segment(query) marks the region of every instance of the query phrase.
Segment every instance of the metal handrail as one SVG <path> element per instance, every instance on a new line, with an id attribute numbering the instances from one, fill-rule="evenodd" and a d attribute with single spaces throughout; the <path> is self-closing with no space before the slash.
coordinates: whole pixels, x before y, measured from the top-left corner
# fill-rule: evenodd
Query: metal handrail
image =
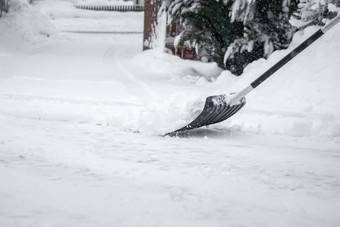
<path id="1" fill-rule="evenodd" d="M 136 5 L 76 5 L 75 7 L 79 9 L 87 10 L 102 11 L 120 11 L 124 12 L 133 11 L 137 12 L 144 11 L 144 6 Z"/>

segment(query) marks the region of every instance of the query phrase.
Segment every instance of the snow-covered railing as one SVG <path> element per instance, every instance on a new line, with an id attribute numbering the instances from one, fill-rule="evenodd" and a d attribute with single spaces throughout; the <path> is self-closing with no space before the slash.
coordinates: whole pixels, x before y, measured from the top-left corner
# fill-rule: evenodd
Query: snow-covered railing
<path id="1" fill-rule="evenodd" d="M 118 11 L 125 12 L 132 11 L 137 12 L 144 11 L 144 6 L 136 5 L 76 5 L 75 7 L 79 9 L 89 10 L 102 11 Z"/>

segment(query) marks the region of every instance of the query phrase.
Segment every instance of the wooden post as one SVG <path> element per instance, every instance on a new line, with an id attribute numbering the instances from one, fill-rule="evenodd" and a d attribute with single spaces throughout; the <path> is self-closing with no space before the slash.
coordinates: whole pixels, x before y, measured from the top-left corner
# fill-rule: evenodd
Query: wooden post
<path id="1" fill-rule="evenodd" d="M 146 50 L 151 48 L 151 41 L 153 29 L 157 22 L 157 18 L 158 12 L 162 2 L 162 0 L 147 0 L 145 1 L 144 14 L 144 29 L 143 46 L 143 50 Z"/>
<path id="2" fill-rule="evenodd" d="M 145 0 L 144 21 L 144 31 L 143 46 L 143 50 L 151 49 L 152 47 L 152 34 L 157 25 L 157 19 L 158 13 L 162 3 L 165 0 Z M 186 46 L 182 46 L 175 48 L 173 41 L 176 36 L 179 35 L 183 28 L 179 22 L 167 27 L 167 32 L 166 36 L 169 43 L 165 43 L 165 47 L 174 54 L 184 59 L 198 60 L 198 57 L 196 53 L 195 48 L 191 48 Z"/>

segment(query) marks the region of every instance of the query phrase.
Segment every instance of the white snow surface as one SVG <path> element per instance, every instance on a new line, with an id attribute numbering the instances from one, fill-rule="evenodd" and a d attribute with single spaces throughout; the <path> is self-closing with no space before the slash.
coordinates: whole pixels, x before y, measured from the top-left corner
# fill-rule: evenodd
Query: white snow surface
<path id="1" fill-rule="evenodd" d="M 286 50 L 274 52 L 268 60 L 261 59 L 248 66 L 240 78 L 217 68 L 216 64 L 189 61 L 165 54 L 159 49 L 142 52 L 143 13 L 93 12 L 73 8 L 74 1 L 38 0 L 31 7 L 22 0 L 11 0 L 12 10 L 0 20 L 0 226 L 12 227 L 17 226 L 75 226 L 96 227 L 119 226 L 162 226 L 251 227 L 256 226 L 281 227 L 340 227 L 340 122 L 339 91 L 340 24 L 335 27 L 247 96 L 247 104 L 241 111 L 227 121 L 175 137 L 162 137 L 166 133 L 184 126 L 192 120 L 202 108 L 206 96 L 236 92 L 246 86 L 315 31 L 319 27 L 310 27 L 296 34 L 290 48 Z"/>

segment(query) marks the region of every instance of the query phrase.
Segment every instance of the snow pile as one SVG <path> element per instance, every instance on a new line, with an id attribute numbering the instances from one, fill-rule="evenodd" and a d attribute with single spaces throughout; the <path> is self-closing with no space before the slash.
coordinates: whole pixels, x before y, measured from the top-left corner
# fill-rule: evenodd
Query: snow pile
<path id="1" fill-rule="evenodd" d="M 141 53 L 133 57 L 131 63 L 139 67 L 143 68 L 144 73 L 149 74 L 157 74 L 165 79 L 168 79 L 174 82 L 190 84 L 194 87 L 194 85 L 208 85 L 207 81 L 208 82 L 215 81 L 217 77 L 221 74 L 222 70 L 218 68 L 216 63 L 205 63 L 197 61 L 183 60 L 176 56 L 170 55 L 165 53 L 158 49 L 154 50 L 148 50 Z"/>
<path id="2" fill-rule="evenodd" d="M 2 17 L 0 21 L 0 28 L 1 34 L 0 39 L 0 43 L 5 43 L 13 47 L 18 47 L 23 42 L 27 42 L 32 44 L 36 44 L 40 42 L 45 41 L 47 38 L 55 33 L 53 26 L 40 12 L 34 9 L 28 4 L 26 0 L 10 0 L 9 3 L 9 13 Z"/>
<path id="3" fill-rule="evenodd" d="M 165 134 L 176 130 L 185 126 L 198 116 L 201 111 L 203 110 L 205 97 L 199 96 L 185 92 L 178 92 L 168 97 L 143 103 L 143 108 L 138 111 L 132 114 L 133 117 L 129 117 L 124 128 L 137 132 L 148 135 L 165 135 Z"/>

